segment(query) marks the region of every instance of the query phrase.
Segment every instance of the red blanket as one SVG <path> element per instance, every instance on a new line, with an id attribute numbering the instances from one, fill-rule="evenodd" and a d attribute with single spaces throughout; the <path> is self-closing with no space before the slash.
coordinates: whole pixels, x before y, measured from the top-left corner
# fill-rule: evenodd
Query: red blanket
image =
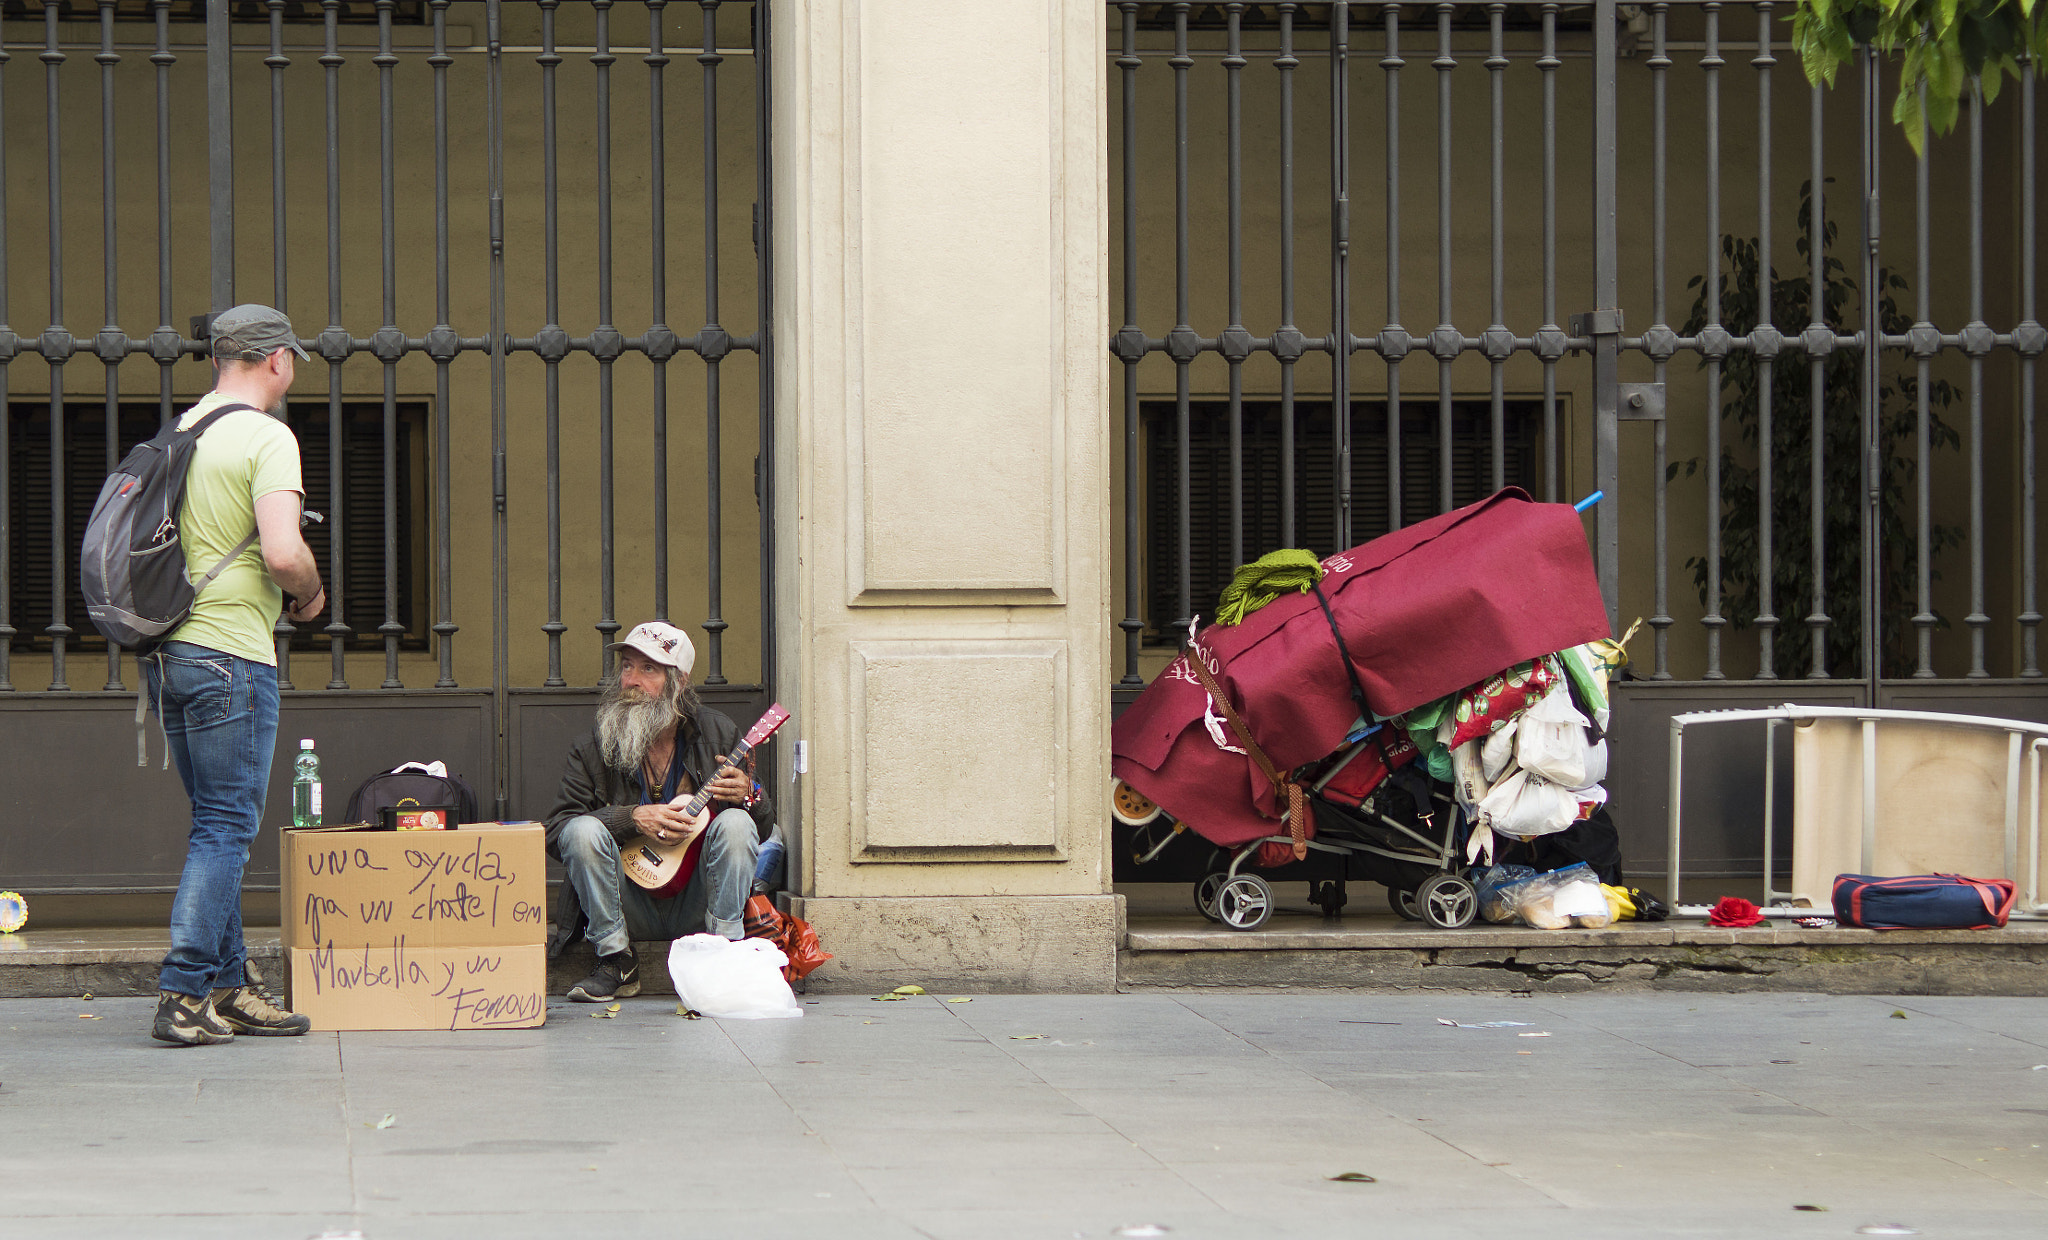
<path id="1" fill-rule="evenodd" d="M 1398 714 L 1462 688 L 1516 663 L 1610 634 L 1580 516 L 1567 504 L 1539 504 L 1512 487 L 1478 503 L 1400 530 L 1326 560 L 1322 584 L 1371 707 L 1381 715 Z M 1284 771 L 1335 751 L 1357 714 L 1335 641 L 1313 594 L 1288 594 L 1231 627 L 1212 627 L 1199 634 L 1197 648 L 1269 758 Z M 1219 749 L 1203 720 L 1208 697 L 1188 668 L 1184 651 L 1117 720 L 1113 729 L 1113 773 L 1212 842 L 1228 847 L 1275 832 L 1278 810 L 1270 785 L 1250 758 Z"/>

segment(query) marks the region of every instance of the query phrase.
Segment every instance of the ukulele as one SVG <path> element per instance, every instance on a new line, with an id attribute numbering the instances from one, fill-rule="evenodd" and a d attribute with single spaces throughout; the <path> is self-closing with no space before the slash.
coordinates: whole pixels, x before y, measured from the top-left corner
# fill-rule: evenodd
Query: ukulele
<path id="1" fill-rule="evenodd" d="M 644 889 L 658 889 L 673 879 L 687 850 L 711 819 L 710 805 L 711 797 L 708 787 L 687 798 L 679 796 L 669 803 L 690 821 L 678 838 L 665 843 L 641 836 L 621 847 L 621 861 L 626 877 Z M 789 712 L 778 703 L 768 709 L 727 756 L 723 765 L 737 767 L 752 749 L 769 738 L 789 717 Z"/>

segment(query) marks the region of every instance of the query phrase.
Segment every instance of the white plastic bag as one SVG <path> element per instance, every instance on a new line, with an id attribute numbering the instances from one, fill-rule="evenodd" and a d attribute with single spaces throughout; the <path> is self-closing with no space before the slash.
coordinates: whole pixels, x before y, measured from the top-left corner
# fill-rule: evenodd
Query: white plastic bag
<path id="1" fill-rule="evenodd" d="M 788 958 L 767 939 L 728 940 L 718 935 L 698 934 L 676 939 L 670 950 L 669 969 L 677 992 L 685 1006 L 707 1017 L 743 1019 L 800 1018 L 803 1013 L 781 971 Z"/>
<path id="2" fill-rule="evenodd" d="M 1497 782 L 1514 761 L 1516 747 L 1515 739 L 1520 719 L 1512 719 L 1484 739 L 1481 752 L 1483 776 L 1489 785 Z"/>
<path id="3" fill-rule="evenodd" d="M 1575 791 L 1584 791 L 1604 782 L 1608 774 L 1609 752 L 1607 740 L 1602 740 L 1586 748 L 1584 763 L 1584 779 L 1582 783 L 1572 786 Z M 1591 798 L 1582 796 L 1582 800 Z"/>
<path id="4" fill-rule="evenodd" d="M 1588 745 L 1585 732 L 1587 721 L 1572 703 L 1568 686 L 1561 681 L 1520 718 L 1515 757 L 1522 768 L 1564 788 L 1581 787 L 1588 783 L 1586 764 Z"/>
<path id="5" fill-rule="evenodd" d="M 1568 827 L 1578 816 L 1578 799 L 1572 792 L 1532 772 L 1516 769 L 1488 792 L 1479 807 L 1479 815 L 1495 832 L 1524 838 L 1558 832 Z"/>

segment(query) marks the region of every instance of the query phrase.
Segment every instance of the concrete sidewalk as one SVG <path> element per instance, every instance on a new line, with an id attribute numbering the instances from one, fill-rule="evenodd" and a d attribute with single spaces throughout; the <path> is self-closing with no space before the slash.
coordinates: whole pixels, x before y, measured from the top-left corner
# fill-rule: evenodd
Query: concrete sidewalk
<path id="1" fill-rule="evenodd" d="M 1277 1237 L 1835 1237 L 1894 1222 L 1931 1237 L 2041 1237 L 2048 1227 L 2048 1067 L 2048 999 L 1616 994 L 1539 996 L 1226 994 L 938 998 L 811 997 L 800 1022 L 684 1021 L 670 999 L 630 999 L 611 1020 L 556 1000 L 544 1029 L 475 1034 L 331 1034 L 176 1050 L 146 1040 L 150 1000 L 0 1000 L 0 1232 L 9 1237 L 492 1237 L 669 1236 L 859 1238 Z M 1444 1020 L 1526 1022 L 1506 1028 L 1452 1028 Z M 1355 1170 L 1376 1183 L 1331 1181 Z"/>

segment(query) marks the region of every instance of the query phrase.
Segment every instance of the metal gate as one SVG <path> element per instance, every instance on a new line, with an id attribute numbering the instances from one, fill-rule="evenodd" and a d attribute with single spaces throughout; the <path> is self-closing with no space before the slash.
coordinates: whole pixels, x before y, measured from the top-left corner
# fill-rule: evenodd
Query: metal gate
<path id="1" fill-rule="evenodd" d="M 182 860 L 185 811 L 176 780 L 124 761 L 135 674 L 81 619 L 75 576 L 81 523 L 108 466 L 212 383 L 205 364 L 207 316 L 245 299 L 284 307 L 313 355 L 288 411 L 306 457 L 309 504 L 330 516 L 313 540 L 333 607 L 317 632 L 278 624 L 283 736 L 319 736 L 329 783 L 343 788 L 396 761 L 437 755 L 471 776 L 498 816 L 545 814 L 563 755 L 611 662 L 601 647 L 638 619 L 670 618 L 702 632 L 695 676 L 709 698 L 740 714 L 774 682 L 768 218 L 767 5 L 741 0 L 540 0 L 532 5 L 415 0 L 205 3 L 199 0 L 6 0 L 0 90 L 0 531 L 0 812 L 9 822 L 0 868 L 22 890 L 168 890 Z M 269 837 L 252 854 L 255 887 L 276 862 Z"/>
<path id="2" fill-rule="evenodd" d="M 1910 706 L 2048 719 L 2038 648 L 2035 366 L 2048 338 L 2037 318 L 2035 85 L 2031 77 L 1915 153 L 1889 119 L 1895 77 L 1868 51 L 1835 88 L 1809 86 L 1789 45 L 1790 3 L 1158 3 L 1110 0 L 1113 244 L 1120 267 L 1111 352 L 1122 364 L 1121 697 L 1141 688 L 1236 566 L 1281 545 L 1331 552 L 1514 483 L 1549 501 L 1605 492 L 1587 526 L 1616 632 L 1642 616 L 1634 679 L 1620 688 L 1613 792 L 1634 862 L 1661 854 L 1665 722 L 1674 711 L 1784 702 Z M 1732 874 L 1757 872 L 1752 788 L 1740 777 L 1705 791 L 1725 829 L 1702 839 Z M 1762 754 L 1733 750 L 1699 769 L 1745 772 Z"/>

